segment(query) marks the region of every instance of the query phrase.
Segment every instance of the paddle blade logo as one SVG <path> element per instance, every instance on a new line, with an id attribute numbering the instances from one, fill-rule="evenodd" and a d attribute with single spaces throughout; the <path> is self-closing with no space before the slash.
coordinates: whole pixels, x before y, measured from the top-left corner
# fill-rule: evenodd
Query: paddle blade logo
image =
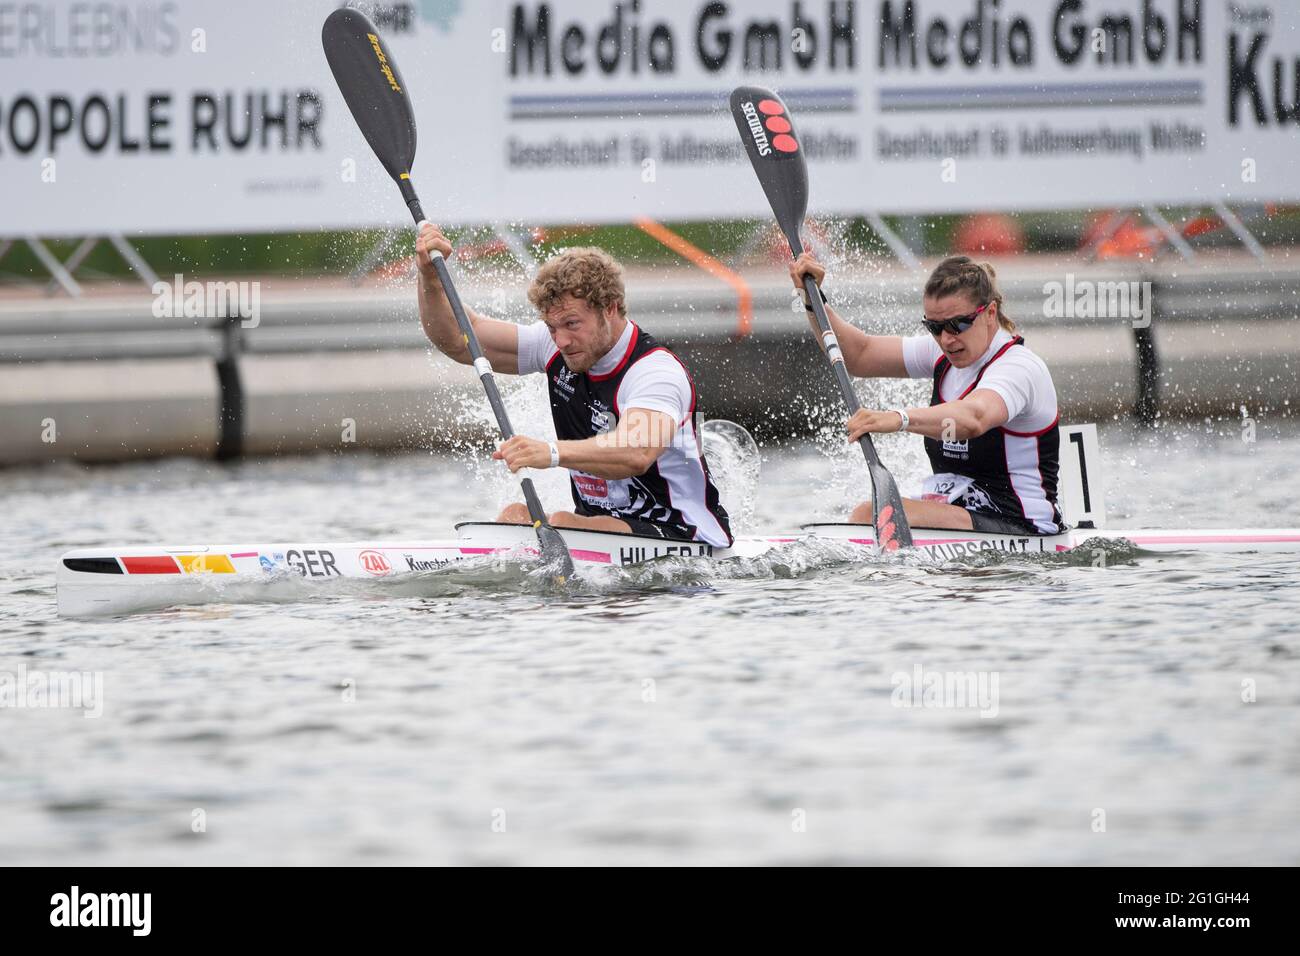
<path id="1" fill-rule="evenodd" d="M 880 549 L 887 551 L 894 551 L 898 549 L 900 544 L 896 537 L 897 526 L 893 520 L 894 508 L 890 505 L 884 505 L 879 510 L 876 530 L 877 544 Z"/>
<path id="2" fill-rule="evenodd" d="M 327 17 L 322 28 L 322 45 L 329 66 L 346 104 L 369 145 L 386 170 L 395 179 L 410 172 L 416 151 L 416 129 L 407 89 L 390 50 L 371 21 L 360 11 L 350 7 L 340 7 Z"/>
<path id="3" fill-rule="evenodd" d="M 402 88 L 397 79 L 386 55 L 382 47 L 378 36 L 373 33 L 367 33 L 367 38 L 370 42 L 378 62 L 381 73 L 383 73 L 393 92 L 402 93 Z"/>
<path id="4" fill-rule="evenodd" d="M 774 93 L 757 87 L 739 87 L 731 95 L 731 109 L 741 135 L 752 161 L 791 159 L 801 156 L 800 146 L 785 104 Z"/>
<path id="5" fill-rule="evenodd" d="M 752 102 L 746 101 L 740 105 L 749 131 L 753 138 L 754 144 L 760 156 L 765 157 L 769 156 L 771 152 L 769 141 L 758 114 L 757 110 Z"/>

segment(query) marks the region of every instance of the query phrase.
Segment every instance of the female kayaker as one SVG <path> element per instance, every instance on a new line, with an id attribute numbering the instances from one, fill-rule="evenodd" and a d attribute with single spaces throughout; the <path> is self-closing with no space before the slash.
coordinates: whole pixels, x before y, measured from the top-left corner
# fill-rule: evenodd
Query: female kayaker
<path id="1" fill-rule="evenodd" d="M 906 431 L 921 435 L 934 472 L 924 480 L 922 498 L 903 501 L 911 526 L 1017 534 L 1053 534 L 1064 528 L 1056 497 L 1059 462 L 1059 415 L 1055 388 L 1047 365 L 1025 345 L 1005 311 L 993 268 L 959 255 L 942 260 L 926 281 L 922 296 L 924 334 L 908 337 L 869 335 L 842 320 L 828 303 L 826 311 L 841 348 L 847 370 L 852 376 L 932 379 L 933 384 L 929 407 L 878 411 L 862 408 L 847 421 L 850 442 L 865 434 Z M 806 273 L 820 285 L 826 269 L 807 252 L 791 264 L 790 273 L 798 289 Z M 849 521 L 871 524 L 872 507 L 868 501 L 855 507 Z"/>

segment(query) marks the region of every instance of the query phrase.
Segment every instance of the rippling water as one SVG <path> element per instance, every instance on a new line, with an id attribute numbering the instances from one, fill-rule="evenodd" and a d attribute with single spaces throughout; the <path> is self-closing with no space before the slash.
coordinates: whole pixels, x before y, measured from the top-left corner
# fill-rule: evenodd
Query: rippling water
<path id="1" fill-rule="evenodd" d="M 450 455 L 344 456 L 217 465 L 186 461 L 0 472 L 0 674 L 52 670 L 102 673 L 102 717 L 67 709 L 0 708 L 0 861 L 7 863 L 973 863 L 1300 864 L 1300 612 L 1295 557 L 1108 554 L 1105 561 L 1062 558 L 937 565 L 851 562 L 833 548 L 797 545 L 771 558 L 719 566 L 679 563 L 605 574 L 569 598 L 543 593 L 520 571 L 489 564 L 382 591 L 337 589 L 320 599 L 195 607 L 111 619 L 63 620 L 54 615 L 53 568 L 62 550 L 99 543 L 448 537 L 453 521 L 488 516 L 512 494 L 497 472 Z M 1113 425 L 1102 432 L 1115 526 L 1300 526 L 1292 494 L 1300 431 L 1260 427 L 1255 444 L 1193 424 L 1146 434 Z M 750 533 L 836 515 L 860 492 L 860 455 L 827 442 L 767 451 Z M 923 707 L 928 679 L 972 672 L 975 706 Z M 890 436 L 880 447 L 907 483 L 920 475 L 919 441 Z M 554 473 L 541 489 L 552 505 L 564 500 Z"/>

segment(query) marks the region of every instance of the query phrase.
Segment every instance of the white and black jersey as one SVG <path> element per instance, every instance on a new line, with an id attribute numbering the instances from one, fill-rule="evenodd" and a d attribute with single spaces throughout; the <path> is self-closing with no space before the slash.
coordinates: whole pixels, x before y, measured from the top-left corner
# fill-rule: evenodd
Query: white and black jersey
<path id="1" fill-rule="evenodd" d="M 1000 395 L 1009 413 L 1008 422 L 975 438 L 955 442 L 926 437 L 925 445 L 934 473 L 925 483 L 925 497 L 946 500 L 975 513 L 995 515 L 1040 534 L 1055 534 L 1065 526 L 1057 502 L 1059 463 L 1059 413 L 1054 385 L 1045 363 L 1025 346 L 1023 339 L 1000 329 L 981 359 L 965 369 L 953 368 L 932 335 L 904 338 L 904 356 L 909 374 L 915 378 L 932 377 L 931 405 L 962 399 L 978 388 L 990 389 Z"/>
<path id="2" fill-rule="evenodd" d="M 586 374 L 569 370 L 543 322 L 519 328 L 518 366 L 520 374 L 545 372 L 556 435 L 561 440 L 583 440 L 614 429 L 624 409 L 637 408 L 668 414 L 678 425 L 674 440 L 644 474 L 624 479 L 603 478 L 570 468 L 571 489 L 577 513 L 585 515 L 608 514 L 626 521 L 639 531 L 645 521 L 669 537 L 683 537 L 723 548 L 732 543 L 729 521 L 707 467 L 697 432 L 695 388 L 688 372 L 678 357 L 629 320 L 617 343 Z"/>

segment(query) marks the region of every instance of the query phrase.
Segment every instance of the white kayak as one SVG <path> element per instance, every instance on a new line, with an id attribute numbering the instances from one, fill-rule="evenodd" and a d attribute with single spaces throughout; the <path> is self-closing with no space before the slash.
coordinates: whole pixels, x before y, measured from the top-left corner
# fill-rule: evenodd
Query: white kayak
<path id="1" fill-rule="evenodd" d="M 286 578 L 321 583 L 343 579 L 378 580 L 428 575 L 475 559 L 537 561 L 536 538 L 529 526 L 471 522 L 457 525 L 457 539 L 412 542 L 302 543 L 98 547 L 74 550 L 61 557 L 56 574 L 58 612 L 64 616 L 115 614 L 185 604 L 225 603 L 253 598 L 257 592 L 242 587 Z M 1013 555 L 1067 552 L 1085 545 L 1125 542 L 1140 550 L 1154 552 L 1251 552 L 1300 553 L 1300 529 L 1264 530 L 1104 530 L 1080 528 L 1054 535 L 1038 536 L 913 529 L 916 553 L 926 560 L 946 561 L 993 550 Z M 819 539 L 861 547 L 864 561 L 876 557 L 872 526 L 852 524 L 812 524 L 790 533 L 738 538 L 731 548 L 606 532 L 560 530 L 578 569 L 630 565 L 666 558 L 713 560 L 756 557 L 799 542 Z"/>

